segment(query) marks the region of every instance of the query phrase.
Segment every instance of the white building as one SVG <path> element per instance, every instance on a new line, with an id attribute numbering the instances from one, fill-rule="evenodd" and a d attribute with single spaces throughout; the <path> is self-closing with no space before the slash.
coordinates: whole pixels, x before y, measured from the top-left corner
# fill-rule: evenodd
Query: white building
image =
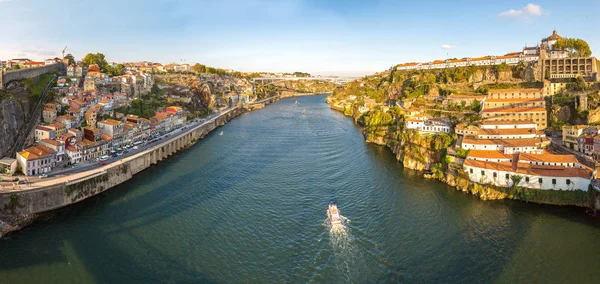
<path id="1" fill-rule="evenodd" d="M 537 166 L 519 161 L 518 163 L 506 162 L 486 162 L 473 159 L 467 159 L 463 165 L 471 181 L 483 184 L 491 184 L 500 187 L 512 187 L 514 183 L 511 177 L 516 176 L 521 177 L 518 186 L 526 188 L 548 190 L 580 190 L 587 191 L 594 173 L 591 169 L 570 167 L 548 166 Z"/>
<path id="2" fill-rule="evenodd" d="M 440 119 L 431 119 L 424 117 L 414 117 L 406 119 L 405 125 L 407 129 L 414 129 L 422 132 L 431 133 L 450 133 L 451 127 L 450 123 Z"/>

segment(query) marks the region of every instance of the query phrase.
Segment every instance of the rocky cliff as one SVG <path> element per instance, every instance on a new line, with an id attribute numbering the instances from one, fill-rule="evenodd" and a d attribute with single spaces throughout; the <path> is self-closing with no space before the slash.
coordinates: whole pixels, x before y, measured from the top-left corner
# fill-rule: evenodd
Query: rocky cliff
<path id="1" fill-rule="evenodd" d="M 30 105 L 27 90 L 22 83 L 14 82 L 9 89 L 0 91 L 0 157 L 6 154 L 13 154 L 11 153 L 5 153 L 16 141 L 18 133 L 20 132 L 25 124 L 30 118 Z"/>

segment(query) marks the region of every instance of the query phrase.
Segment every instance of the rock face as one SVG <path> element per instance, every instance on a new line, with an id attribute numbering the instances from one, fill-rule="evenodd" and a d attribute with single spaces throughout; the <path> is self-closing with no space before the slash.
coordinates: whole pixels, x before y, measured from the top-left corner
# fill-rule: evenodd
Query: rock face
<path id="1" fill-rule="evenodd" d="M 592 110 L 590 111 L 588 115 L 588 122 L 591 123 L 599 123 L 600 121 L 600 108 L 596 108 L 598 109 Z"/>
<path id="2" fill-rule="evenodd" d="M 28 111 L 29 107 L 26 101 L 22 101 L 15 99 L 9 98 L 0 101 L 0 156 L 3 156 L 8 149 L 15 143 L 19 132 L 25 124 L 25 122 L 29 120 L 29 113 Z M 7 153 L 12 156 L 13 153 Z"/>

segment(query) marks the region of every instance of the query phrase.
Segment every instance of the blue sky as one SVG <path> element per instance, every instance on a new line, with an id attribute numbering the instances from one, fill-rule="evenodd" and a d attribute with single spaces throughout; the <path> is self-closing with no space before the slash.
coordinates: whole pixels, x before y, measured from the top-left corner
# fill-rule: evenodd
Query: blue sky
<path id="1" fill-rule="evenodd" d="M 90 52 L 103 52 L 109 61 L 141 61 L 202 63 L 217 67 L 246 71 L 260 71 L 285 72 L 302 71 L 318 74 L 354 76 L 369 74 L 384 70 L 395 64 L 412 61 L 427 61 L 452 57 L 480 56 L 518 51 L 526 44 L 535 45 L 555 28 L 562 36 L 583 38 L 588 41 L 594 54 L 600 51 L 599 22 L 600 1 L 472 1 L 310 0 L 195 0 L 105 0 L 101 1 L 73 0 L 54 1 L 46 0 L 0 0 L 0 12 L 4 26 L 0 43 L 0 59 L 23 57 L 39 60 L 59 55 L 64 46 L 68 46 L 68 52 L 79 58 Z"/>

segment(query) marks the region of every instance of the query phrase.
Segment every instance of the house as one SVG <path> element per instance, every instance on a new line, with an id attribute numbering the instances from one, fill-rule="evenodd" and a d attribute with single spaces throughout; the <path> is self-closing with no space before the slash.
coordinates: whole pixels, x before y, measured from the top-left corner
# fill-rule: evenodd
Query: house
<path id="1" fill-rule="evenodd" d="M 68 114 L 63 115 L 59 116 L 56 119 L 57 122 L 64 124 L 66 129 L 69 129 L 75 126 L 79 126 L 75 124 L 77 123 L 76 117 L 73 116 Z"/>
<path id="2" fill-rule="evenodd" d="M 63 135 L 66 134 L 67 130 L 66 125 L 62 123 L 58 122 L 57 122 L 44 126 L 47 128 L 54 130 L 55 134 L 55 136 Z"/>
<path id="3" fill-rule="evenodd" d="M 24 175 L 30 176 L 37 175 L 49 172 L 55 166 L 56 160 L 56 151 L 42 145 L 36 145 L 23 150 L 17 153 L 17 162 L 20 167 Z"/>
<path id="4" fill-rule="evenodd" d="M 46 123 L 54 123 L 56 119 L 57 115 L 57 113 L 56 109 L 50 108 L 44 108 L 42 112 L 43 121 Z"/>
<path id="5" fill-rule="evenodd" d="M 486 155 L 485 157 L 480 156 L 481 152 L 471 151 L 465 161 L 464 167 L 471 181 L 482 184 L 490 184 L 500 187 L 512 187 L 516 181 L 520 187 L 545 190 L 578 190 L 587 191 L 595 171 L 583 165 L 572 155 L 560 155 L 544 152 L 537 154 L 524 154 L 524 153 L 503 157 L 501 152 Z M 481 151 L 484 152 L 493 152 L 491 151 Z"/>
<path id="6" fill-rule="evenodd" d="M 23 64 L 22 65 L 23 68 L 30 68 L 46 66 L 44 62 L 37 62 L 29 61 L 31 62 L 26 62 Z M 21 65 L 20 63 L 19 65 Z"/>
<path id="7" fill-rule="evenodd" d="M 406 119 L 405 123 L 406 129 L 413 129 L 417 130 L 421 132 L 430 133 L 450 133 L 451 127 L 450 123 L 442 119 L 434 119 L 428 118 L 424 116 L 417 115 L 417 116 L 410 117 Z"/>
<path id="8" fill-rule="evenodd" d="M 562 126 L 562 140 L 563 146 L 576 151 L 583 152 L 580 149 L 579 137 L 580 137 L 584 134 L 584 130 L 590 127 L 586 125 L 574 125 L 572 126 Z"/>
<path id="9" fill-rule="evenodd" d="M 56 137 L 55 131 L 53 129 L 42 126 L 36 126 L 35 131 L 35 140 L 38 141 L 45 139 L 50 139 L 54 140 Z"/>
<path id="10" fill-rule="evenodd" d="M 91 108 L 85 112 L 85 119 L 88 126 L 94 127 L 96 126 L 97 118 L 97 111 L 95 108 Z"/>
<path id="11" fill-rule="evenodd" d="M 123 125 L 120 121 L 111 119 L 107 119 L 97 123 L 97 125 L 103 135 L 106 135 L 112 139 L 116 141 L 116 140 L 120 140 L 123 134 Z M 119 144 L 121 143 L 117 143 L 115 144 Z"/>
<path id="12" fill-rule="evenodd" d="M 96 90 L 95 83 L 96 82 L 92 79 L 90 79 L 86 78 L 84 81 L 84 91 L 92 91 Z"/>
<path id="13" fill-rule="evenodd" d="M 64 142 L 56 140 L 45 139 L 39 141 L 39 145 L 42 145 L 51 149 L 56 152 L 56 162 L 58 163 L 63 162 L 66 158 L 65 146 Z"/>

